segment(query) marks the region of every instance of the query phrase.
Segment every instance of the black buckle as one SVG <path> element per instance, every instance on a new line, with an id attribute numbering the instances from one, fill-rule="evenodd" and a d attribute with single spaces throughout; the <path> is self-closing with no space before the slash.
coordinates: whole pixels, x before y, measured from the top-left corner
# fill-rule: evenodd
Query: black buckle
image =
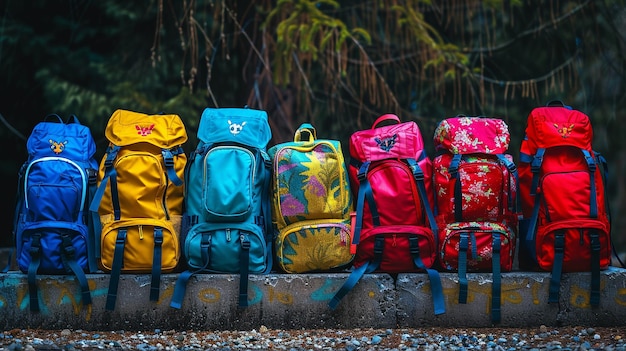
<path id="1" fill-rule="evenodd" d="M 174 165 L 173 155 L 170 149 L 163 149 L 162 151 L 162 155 L 164 159 L 164 163 L 167 168 L 175 166 Z"/>
<path id="2" fill-rule="evenodd" d="M 416 236 L 412 236 L 410 237 L 409 238 L 409 247 L 411 255 L 414 256 L 419 255 L 419 241 L 417 237 Z"/>

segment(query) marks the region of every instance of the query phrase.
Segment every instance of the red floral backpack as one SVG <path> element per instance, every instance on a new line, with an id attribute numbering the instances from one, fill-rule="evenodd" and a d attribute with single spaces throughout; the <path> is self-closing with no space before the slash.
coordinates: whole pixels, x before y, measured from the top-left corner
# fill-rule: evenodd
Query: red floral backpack
<path id="1" fill-rule="evenodd" d="M 493 272 L 492 294 L 492 321 L 500 322 L 500 272 L 512 270 L 517 236 L 517 171 L 511 156 L 506 153 L 509 145 L 510 135 L 506 124 L 502 119 L 492 118 L 458 116 L 443 120 L 435 130 L 434 141 L 437 154 L 433 161 L 436 213 L 439 247 L 439 264 L 443 270 L 458 272 L 460 288 L 459 293 L 459 303 L 467 303 L 468 288 L 466 272 Z"/>

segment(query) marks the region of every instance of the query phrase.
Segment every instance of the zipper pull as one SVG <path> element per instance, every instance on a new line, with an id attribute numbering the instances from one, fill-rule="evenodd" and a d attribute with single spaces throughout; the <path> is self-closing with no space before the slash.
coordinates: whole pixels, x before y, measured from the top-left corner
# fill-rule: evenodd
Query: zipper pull
<path id="1" fill-rule="evenodd" d="M 226 238 L 227 242 L 230 242 L 231 240 L 231 229 L 227 228 L 226 230 L 225 228 L 226 234 Z"/>
<path id="2" fill-rule="evenodd" d="M 143 238 L 143 231 L 142 227 L 144 226 L 140 225 L 139 226 L 138 228 L 139 232 L 139 236 L 140 240 L 143 240 L 144 236 Z"/>
<path id="3" fill-rule="evenodd" d="M 393 247 L 397 247 L 397 244 L 396 240 L 397 234 L 393 234 L 393 238 L 392 245 Z"/>

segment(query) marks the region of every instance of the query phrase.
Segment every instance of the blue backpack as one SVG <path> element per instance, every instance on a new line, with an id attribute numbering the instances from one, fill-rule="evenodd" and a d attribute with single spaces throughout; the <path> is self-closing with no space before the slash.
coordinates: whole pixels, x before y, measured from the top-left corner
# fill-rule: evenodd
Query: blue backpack
<path id="1" fill-rule="evenodd" d="M 229 273 L 240 274 L 239 306 L 248 306 L 248 274 L 267 274 L 272 268 L 272 234 L 270 185 L 271 163 L 266 147 L 272 136 L 266 111 L 244 108 L 206 108 L 202 114 L 197 136 L 199 140 L 196 150 L 190 155 L 185 172 L 186 193 L 183 226 L 184 241 L 182 250 L 188 269 L 181 273 L 176 283 L 170 306 L 181 308 L 188 280 L 194 273 Z"/>
<path id="2" fill-rule="evenodd" d="M 81 289 L 82 302 L 85 306 L 92 303 L 85 272 L 95 272 L 97 269 L 93 253 L 94 247 L 91 239 L 93 230 L 88 210 L 90 201 L 95 191 L 98 165 L 95 159 L 96 146 L 88 127 L 80 123 L 77 117 L 72 115 L 66 123 L 57 114 L 51 114 L 35 126 L 27 141 L 28 158 L 19 171 L 17 199 L 14 221 L 14 236 L 16 248 L 16 260 L 20 270 L 28 275 L 30 305 L 31 311 L 39 311 L 38 292 L 36 281 L 36 274 L 72 274 L 76 276 Z"/>

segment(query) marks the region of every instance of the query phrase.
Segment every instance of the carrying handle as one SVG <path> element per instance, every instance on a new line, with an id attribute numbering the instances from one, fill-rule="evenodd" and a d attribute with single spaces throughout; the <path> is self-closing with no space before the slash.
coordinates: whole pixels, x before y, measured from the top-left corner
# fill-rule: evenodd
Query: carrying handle
<path id="1" fill-rule="evenodd" d="M 66 124 L 73 124 L 71 123 L 77 124 L 81 124 L 78 118 L 75 114 L 71 114 L 68 118 Z"/>
<path id="2" fill-rule="evenodd" d="M 563 103 L 561 100 L 551 100 L 545 105 L 548 107 L 562 107 L 567 109 L 572 110 L 572 107 Z"/>
<path id="3" fill-rule="evenodd" d="M 52 113 L 54 114 L 49 114 L 44 118 L 44 122 L 49 122 L 49 118 L 52 117 L 56 117 L 59 123 L 64 123 L 61 117 L 57 114 Z M 58 122 L 56 121 L 51 121 L 54 122 Z"/>
<path id="4" fill-rule="evenodd" d="M 316 130 L 310 123 L 304 123 L 295 131 L 294 142 L 298 142 L 302 141 L 302 136 L 304 133 L 308 134 L 308 142 L 312 142 L 316 140 L 317 139 Z"/>
<path id="5" fill-rule="evenodd" d="M 392 121 L 396 123 L 397 124 L 401 123 L 400 119 L 397 115 L 389 113 L 390 114 L 384 114 L 377 118 L 373 124 L 372 129 L 373 129 L 377 128 L 379 124 L 385 121 Z"/>
<path id="6" fill-rule="evenodd" d="M 551 100 L 547 102 L 546 106 L 550 107 L 555 106 L 561 107 L 565 107 L 565 104 L 560 100 Z"/>

